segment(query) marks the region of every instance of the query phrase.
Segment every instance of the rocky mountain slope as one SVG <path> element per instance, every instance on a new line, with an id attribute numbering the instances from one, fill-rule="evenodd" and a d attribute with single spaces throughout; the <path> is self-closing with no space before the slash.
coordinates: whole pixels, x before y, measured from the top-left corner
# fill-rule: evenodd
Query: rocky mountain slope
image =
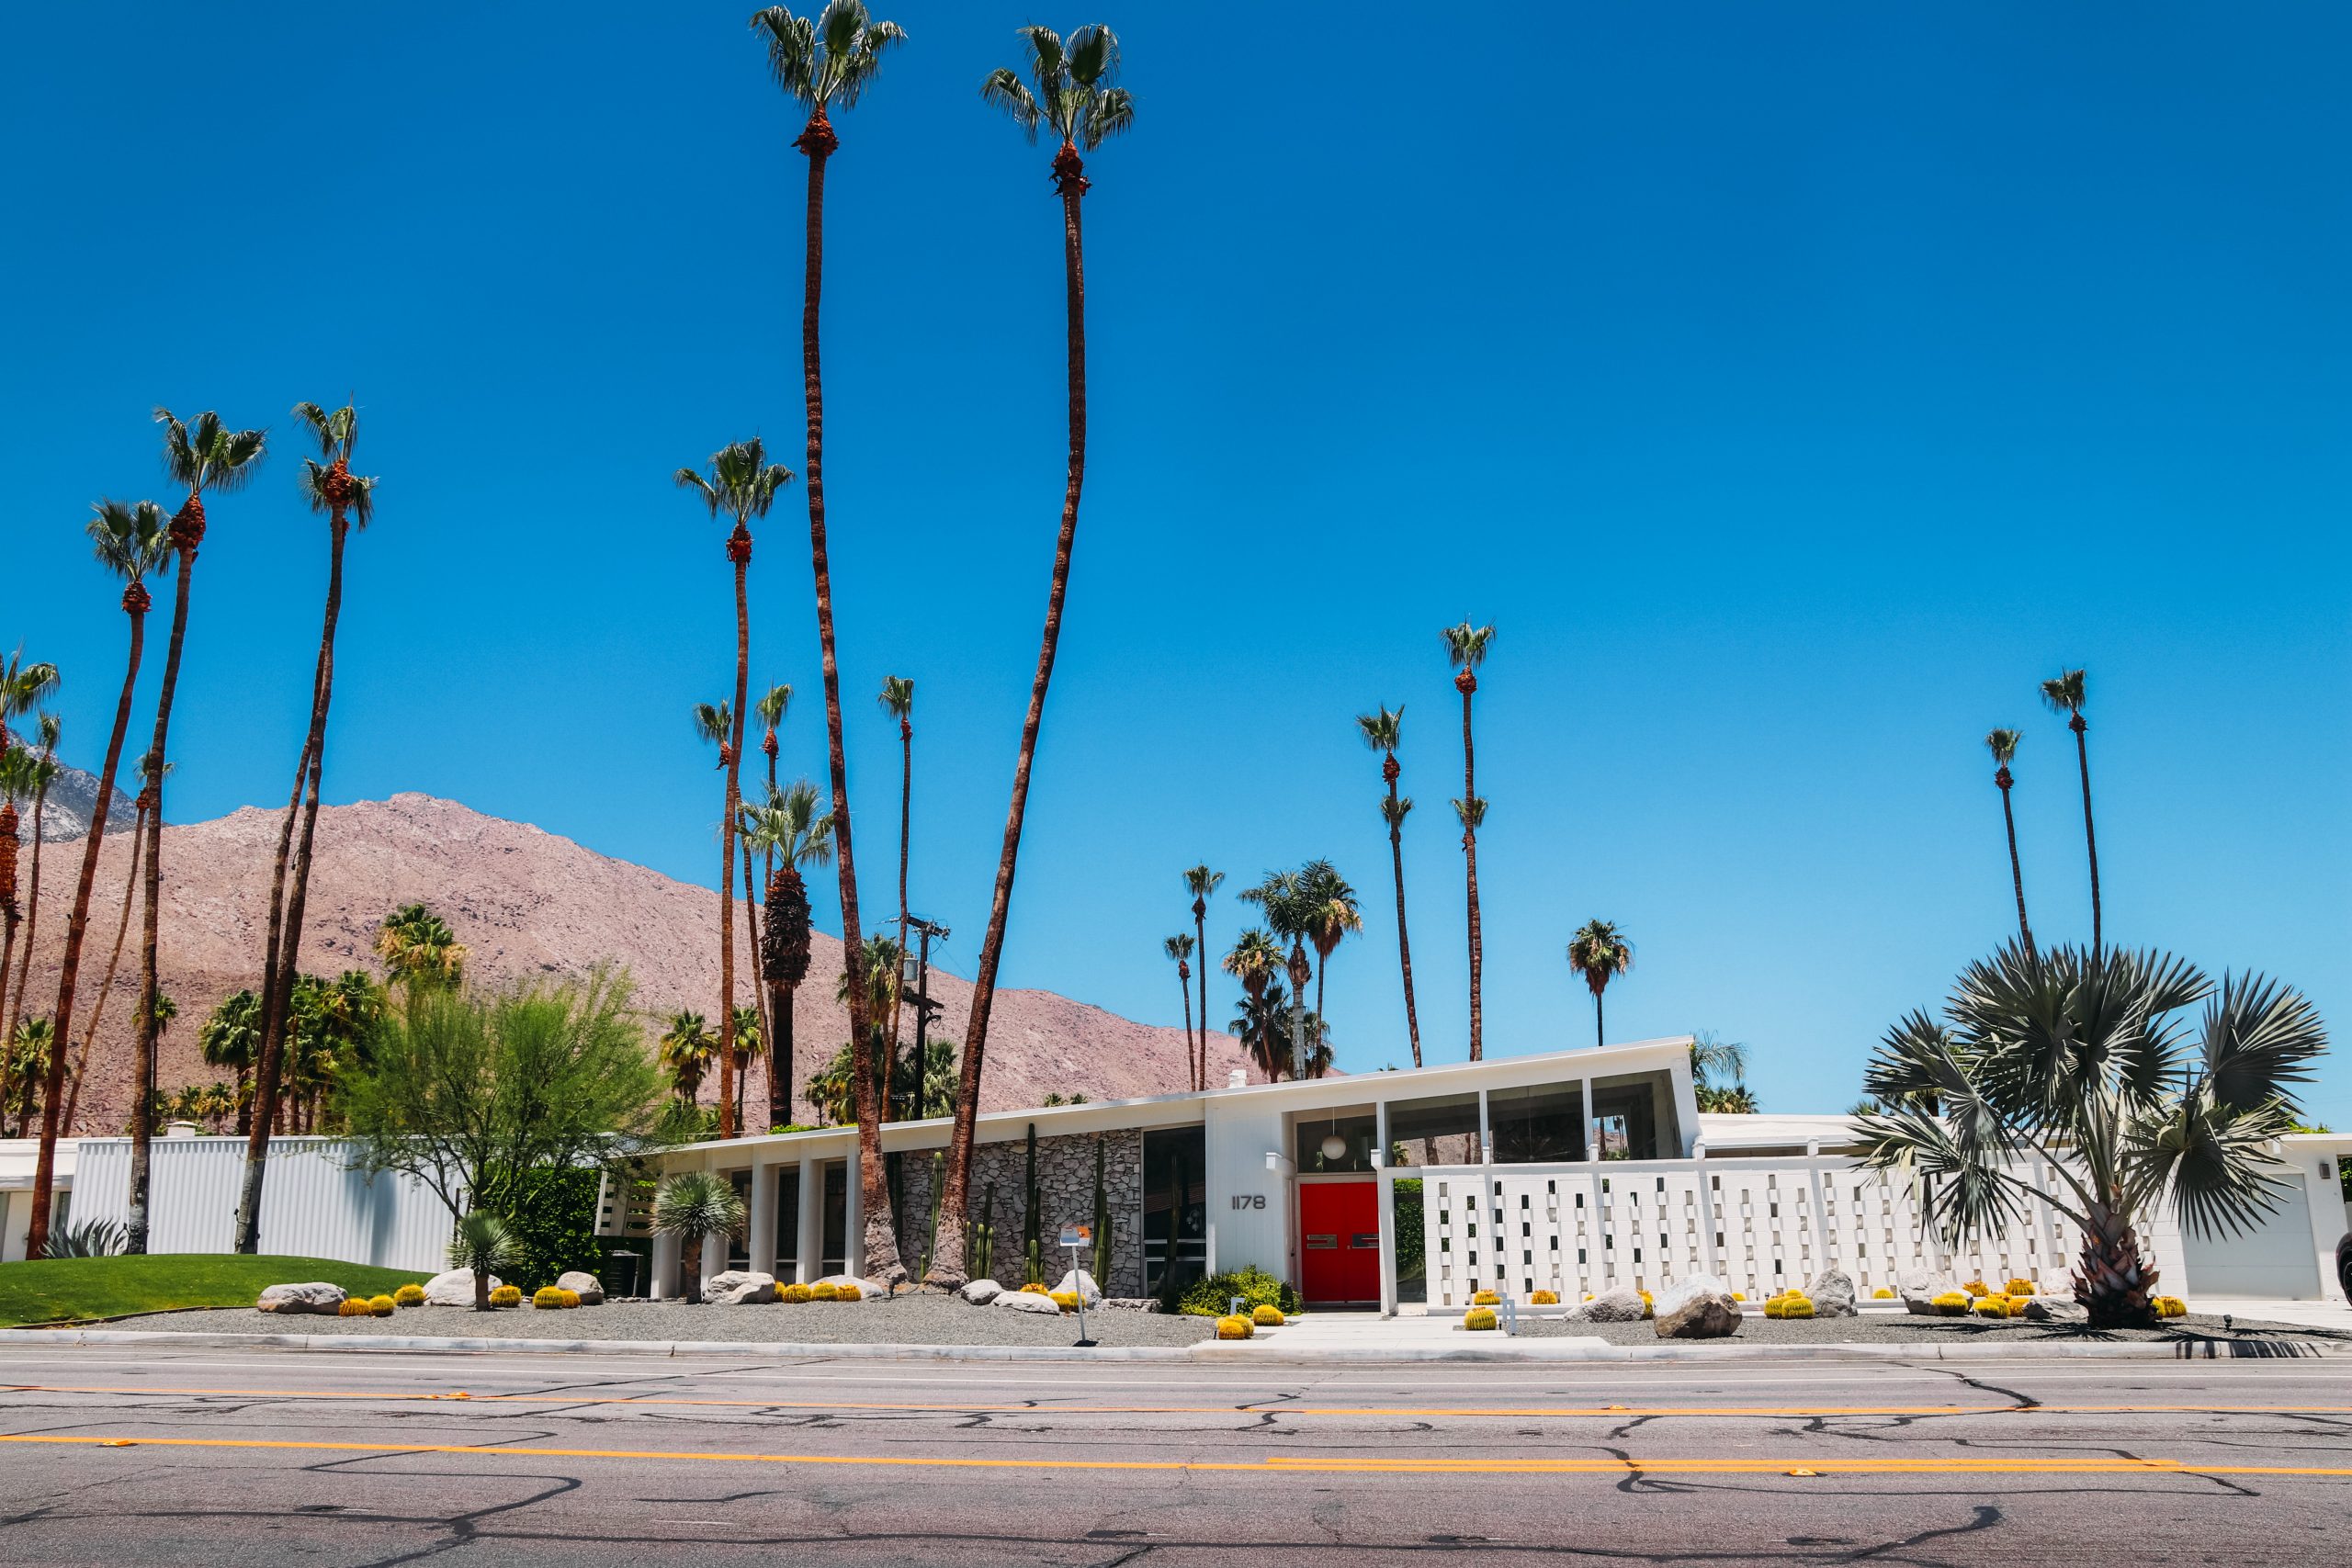
<path id="1" fill-rule="evenodd" d="M 487 817 L 452 802 L 409 794 L 322 810 L 301 964 L 325 976 L 351 967 L 378 968 L 371 943 L 383 915 L 407 901 L 427 902 L 470 948 L 469 975 L 489 984 L 581 975 L 601 962 L 626 965 L 649 1016 L 685 1006 L 712 1014 L 718 987 L 718 896 L 526 825 Z M 217 820 L 165 829 L 162 961 L 164 988 L 178 1002 L 178 1021 L 164 1037 L 158 1083 L 168 1089 L 224 1076 L 201 1063 L 196 1027 L 223 996 L 256 982 L 266 935 L 267 887 L 278 815 L 251 807 Z M 1000 990 L 992 1014 L 983 1105 L 991 1110 L 1037 1104 L 1046 1093 L 1081 1091 L 1097 1100 L 1179 1091 L 1188 1086 L 1183 1030 L 1140 1024 L 1046 991 Z M 82 1132 L 119 1132 L 128 1117 L 129 1016 L 135 998 L 138 936 L 133 930 L 94 1046 L 78 1117 Z M 845 1013 L 832 999 L 842 944 L 820 931 L 795 1010 L 797 1081 L 848 1038 Z M 109 829 L 101 854 L 74 1030 L 77 1046 L 112 946 L 129 865 L 129 834 Z M 81 850 L 47 859 L 28 1009 L 45 1011 L 54 1001 L 63 928 Z M 935 1033 L 961 1041 L 969 1009 L 969 983 L 934 969 L 931 994 L 944 1009 Z M 1245 1058 L 1230 1036 L 1211 1035 L 1211 1082 L 1220 1084 Z"/>

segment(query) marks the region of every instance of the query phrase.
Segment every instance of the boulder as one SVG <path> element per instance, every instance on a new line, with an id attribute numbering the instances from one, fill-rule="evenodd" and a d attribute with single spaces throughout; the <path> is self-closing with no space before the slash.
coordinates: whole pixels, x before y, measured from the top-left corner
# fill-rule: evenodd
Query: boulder
<path id="1" fill-rule="evenodd" d="M 702 1282 L 701 1300 L 706 1304 L 755 1304 L 772 1303 L 775 1300 L 775 1281 L 773 1275 L 763 1272 L 729 1269 L 710 1277 Z"/>
<path id="2" fill-rule="evenodd" d="M 1738 1330 L 1741 1310 L 1729 1283 L 1721 1279 L 1702 1272 L 1664 1287 L 1654 1298 L 1655 1328 L 1660 1337 L 1705 1338 L 1730 1337 Z"/>
<path id="3" fill-rule="evenodd" d="M 993 1305 L 1015 1311 L 1048 1315 L 1060 1315 L 1060 1309 L 1047 1296 L 1028 1292 L 1008 1291 L 1001 1293 L 994 1299 Z"/>
<path id="4" fill-rule="evenodd" d="M 1102 1293 L 1091 1275 L 1084 1270 L 1073 1269 L 1067 1272 L 1052 1289 L 1057 1293 L 1072 1292 L 1080 1294 L 1088 1306 L 1097 1305 L 1102 1299 Z"/>
<path id="5" fill-rule="evenodd" d="M 436 1275 L 424 1285 L 425 1305 L 456 1306 L 469 1308 L 475 1306 L 475 1280 L 471 1269 L 458 1269 Z M 492 1290 L 499 1289 L 504 1282 L 493 1274 L 489 1280 Z"/>
<path id="6" fill-rule="evenodd" d="M 579 1304 L 584 1306 L 604 1304 L 605 1297 L 604 1288 L 597 1277 L 583 1271 L 575 1270 L 563 1272 L 555 1282 L 559 1288 L 575 1292 L 579 1298 Z"/>
<path id="7" fill-rule="evenodd" d="M 993 1279 L 977 1278 L 970 1280 L 957 1292 L 958 1298 L 969 1304 L 986 1306 L 1004 1293 L 1003 1287 Z"/>
<path id="8" fill-rule="evenodd" d="M 1645 1316 L 1645 1303 L 1640 1293 L 1630 1287 L 1621 1286 L 1597 1294 L 1593 1299 L 1579 1303 L 1566 1315 L 1568 1322 L 1638 1322 Z"/>
<path id="9" fill-rule="evenodd" d="M 1815 1318 L 1847 1317 L 1858 1316 L 1856 1285 L 1851 1277 L 1841 1270 L 1832 1268 L 1812 1276 L 1803 1292 L 1813 1303 Z"/>
<path id="10" fill-rule="evenodd" d="M 258 1311 L 274 1314 L 336 1315 L 347 1294 L 342 1287 L 326 1281 L 274 1284 L 266 1288 L 259 1295 L 256 1304 Z"/>
<path id="11" fill-rule="evenodd" d="M 890 1293 L 882 1282 L 849 1273 L 837 1273 L 810 1281 L 811 1285 L 831 1284 L 836 1287 L 851 1286 L 858 1289 L 860 1300 L 886 1297 Z"/>
<path id="12" fill-rule="evenodd" d="M 1896 1288 L 1909 1313 L 1914 1315 L 1933 1316 L 1938 1314 L 1933 1297 L 1959 1289 L 1951 1275 L 1932 1271 L 1912 1270 L 1898 1275 Z"/>
<path id="13" fill-rule="evenodd" d="M 2027 1320 L 2057 1324 L 2078 1325 L 2087 1323 L 2087 1310 L 2074 1301 L 2043 1296 L 2029 1299 L 2020 1314 Z"/>

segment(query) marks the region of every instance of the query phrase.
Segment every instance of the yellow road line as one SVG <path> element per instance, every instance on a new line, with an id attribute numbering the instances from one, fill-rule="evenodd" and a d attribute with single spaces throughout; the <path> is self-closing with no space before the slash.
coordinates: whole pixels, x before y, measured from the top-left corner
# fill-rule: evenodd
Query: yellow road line
<path id="1" fill-rule="evenodd" d="M 2002 1459 L 1930 1460 L 1786 1458 L 1778 1460 L 1715 1458 L 1485 1461 L 1282 1457 L 1250 1461 L 1065 1460 L 757 1453 L 266 1439 L 0 1434 L 0 1442 L 46 1446 L 325 1451 L 393 1455 L 427 1454 L 539 1460 L 560 1458 L 666 1462 L 741 1463 L 908 1469 L 1205 1472 L 1269 1474 L 1582 1474 L 1611 1475 L 1788 1472 L 1800 1469 L 1825 1475 L 2007 1473 L 2053 1474 L 2125 1473 L 2236 1474 L 2352 1479 L 2352 1468 L 2211 1465 L 2167 1459 Z"/>
<path id="2" fill-rule="evenodd" d="M 2352 1405 L 2201 1404 L 1973 1404 L 1555 1406 L 1309 1406 L 1267 1403 L 1211 1406 L 1030 1404 L 898 1403 L 797 1400 L 718 1399 L 661 1395 L 466 1394 L 464 1402 L 574 1405 L 612 1405 L 1025 1415 L 1125 1414 L 1233 1416 L 1544 1418 L 1550 1417 L 1946 1416 L 2006 1414 L 2065 1415 L 2212 1414 L 2217 1415 L 2352 1414 Z M 461 1397 L 456 1391 L 442 1393 L 243 1389 L 0 1383 L 0 1392 L 401 1403 L 449 1401 Z"/>

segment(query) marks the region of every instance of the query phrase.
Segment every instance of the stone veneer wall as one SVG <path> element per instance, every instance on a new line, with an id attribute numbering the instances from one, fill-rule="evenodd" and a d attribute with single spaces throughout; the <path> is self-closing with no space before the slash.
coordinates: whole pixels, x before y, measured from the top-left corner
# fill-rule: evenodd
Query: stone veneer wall
<path id="1" fill-rule="evenodd" d="M 1092 1224 L 1095 1146 L 1099 1141 L 1103 1148 L 1103 1179 L 1112 1223 L 1111 1277 L 1096 1281 L 1106 1296 L 1134 1298 L 1144 1294 L 1141 1235 L 1142 1189 L 1142 1134 L 1125 1129 L 1102 1134 L 1038 1137 L 1037 1177 L 1041 1198 L 1041 1269 L 1047 1286 L 1057 1283 L 1069 1268 L 1069 1251 L 1053 1245 L 1062 1224 Z M 973 1221 L 978 1222 L 993 1185 L 995 1209 L 988 1217 L 996 1226 L 992 1277 L 1008 1288 L 1017 1288 L 1027 1280 L 1022 1246 L 1026 1139 L 1018 1137 L 975 1146 L 968 1199 Z M 901 1156 L 903 1195 L 898 1215 L 901 1254 L 910 1272 L 919 1267 L 928 1242 L 933 1162 L 928 1151 Z M 1091 1253 L 1081 1255 L 1080 1266 L 1091 1271 Z"/>

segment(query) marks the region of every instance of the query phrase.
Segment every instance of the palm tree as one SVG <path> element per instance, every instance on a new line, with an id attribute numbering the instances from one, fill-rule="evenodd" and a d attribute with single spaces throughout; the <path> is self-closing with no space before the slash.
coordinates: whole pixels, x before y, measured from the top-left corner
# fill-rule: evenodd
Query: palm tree
<path id="1" fill-rule="evenodd" d="M 2014 783 L 2010 766 L 2022 735 L 2017 729 L 1995 728 L 1986 735 L 1984 743 L 1996 763 L 1995 781 L 2000 792 L 2019 925 L 2021 941 L 2030 956 L 2034 953 L 2034 943 L 2028 920 L 2010 793 Z"/>
<path id="2" fill-rule="evenodd" d="M 1209 1011 L 1207 999 L 1208 948 L 1205 933 L 1206 901 L 1221 884 L 1225 874 L 1201 863 L 1182 873 L 1186 889 L 1192 896 L 1192 911 L 1195 924 L 1196 948 L 1203 960 L 1198 983 L 1201 1026 L 1194 1089 L 1207 1089 L 1207 1040 Z"/>
<path id="3" fill-rule="evenodd" d="M 658 1039 L 658 1062 L 670 1076 L 678 1099 L 690 1104 L 696 1100 L 702 1082 L 708 1071 L 717 1047 L 707 1031 L 704 1015 L 685 1009 L 673 1014 L 663 1033 Z"/>
<path id="4" fill-rule="evenodd" d="M 831 859 L 831 818 L 819 811 L 817 790 L 805 778 L 779 795 L 772 789 L 767 805 L 746 810 L 746 840 L 774 861 L 765 894 L 768 917 L 761 958 L 763 977 L 770 994 L 770 1010 L 777 1030 L 769 1053 L 770 1125 L 792 1122 L 795 998 L 809 966 L 812 921 L 801 866 L 826 864 Z"/>
<path id="5" fill-rule="evenodd" d="M 2205 1238 L 2240 1235 L 2279 1208 L 2273 1141 L 2295 1124 L 2296 1086 L 2311 1081 L 2327 1040 L 2318 1011 L 2295 990 L 2259 976 L 2224 977 L 2218 988 L 2192 964 L 2168 954 L 2064 946 L 2034 956 L 2015 942 L 1962 971 L 1937 1022 L 1917 1010 L 1891 1029 L 1865 1072 L 1865 1087 L 1883 1107 L 1859 1120 L 1866 1167 L 1906 1171 L 1916 1179 L 1927 1218 L 1951 1242 L 2013 1220 L 2034 1196 L 2076 1224 L 2084 1238 L 2074 1289 L 2093 1329 L 2154 1325 L 2150 1302 L 2157 1273 L 2143 1252 L 2138 1226 L 2168 1202 L 2185 1229 Z M 2029 1179 L 2036 1157 L 2055 1180 L 2045 1190 Z M 2171 1016 L 2204 1003 L 2200 1023 Z"/>
<path id="6" fill-rule="evenodd" d="M 691 1304 L 700 1302 L 700 1251 L 706 1239 L 716 1235 L 732 1238 L 741 1234 L 747 1220 L 746 1206 L 729 1179 L 710 1171 L 688 1171 L 671 1177 L 656 1196 L 650 1225 L 655 1234 L 677 1238 L 689 1285 L 684 1297 Z"/>
<path id="7" fill-rule="evenodd" d="M 1294 1055 L 1287 1036 L 1294 1013 L 1280 981 L 1270 975 L 1257 990 L 1246 990 L 1238 1012 L 1227 1028 L 1239 1042 L 1249 1056 L 1270 1083 L 1284 1077 Z"/>
<path id="8" fill-rule="evenodd" d="M 43 712 L 37 717 L 38 752 L 19 746 L 13 754 L 21 761 L 31 798 L 34 831 L 25 909 L 23 937 L 13 989 L 8 987 L 6 975 L 0 972 L 0 995 L 7 998 L 5 1024 L 0 1024 L 0 1039 L 13 1038 L 28 983 L 31 954 L 37 939 L 45 829 L 45 799 L 60 771 L 55 756 L 62 735 L 62 723 L 56 715 Z"/>
<path id="9" fill-rule="evenodd" d="M 71 1040 L 80 959 L 89 920 L 89 908 L 143 651 L 144 620 L 153 602 L 143 581 L 164 564 L 169 551 L 162 509 L 150 501 L 130 504 L 102 500 L 86 527 L 98 564 L 124 583 L 119 603 L 129 621 L 129 644 L 124 676 L 100 773 L 64 935 L 58 998 L 49 1019 L 57 1045 L 47 1056 L 40 1138 L 26 1256 L 40 1258 L 48 1235 L 55 1154 L 62 1105 L 67 1042 Z M 139 1031 L 151 1048 L 141 1061 L 133 1114 L 133 1178 L 127 1247 L 132 1254 L 145 1251 L 144 1139 L 152 1134 L 153 1021 Z M 148 988 L 142 1013 L 155 1007 L 154 992 Z"/>
<path id="10" fill-rule="evenodd" d="M 168 773 L 168 737 L 191 599 L 193 564 L 207 531 L 204 493 L 232 494 L 256 477 L 266 452 L 267 434 L 261 428 L 230 431 L 211 410 L 187 425 L 165 409 L 156 408 L 153 417 L 163 428 L 166 476 L 187 490 L 187 497 L 170 523 L 170 538 L 178 561 L 175 604 L 145 772 L 155 795 L 144 852 L 139 1003 L 134 1013 L 136 1034 L 127 1251 L 145 1251 L 150 1196 L 150 1150 L 155 1065 L 154 1009 L 160 985 L 159 956 L 164 801 L 162 785 Z"/>
<path id="11" fill-rule="evenodd" d="M 876 701 L 898 723 L 902 750 L 901 823 L 898 886 L 899 916 L 897 941 L 901 954 L 906 951 L 910 919 L 907 887 L 910 846 L 911 780 L 911 707 L 914 689 L 911 679 L 887 675 Z M 886 1039 L 894 1063 L 899 1050 L 900 1019 L 901 987 L 893 987 Z M 889 1111 L 886 1096 L 885 1119 Z"/>
<path id="12" fill-rule="evenodd" d="M 1754 1113 L 1758 1108 L 1754 1096 L 1743 1081 L 1748 1059 L 1747 1048 L 1741 1042 L 1724 1041 L 1706 1031 L 1694 1034 L 1690 1057 L 1697 1109 L 1703 1112 Z"/>
<path id="13" fill-rule="evenodd" d="M 846 966 L 836 986 L 835 1001 L 847 1009 L 853 971 L 865 976 L 870 1048 L 861 1058 L 861 1070 L 871 1075 L 874 1093 L 888 1102 L 891 1055 L 881 1034 L 900 987 L 901 951 L 887 931 L 870 934 L 854 965 Z"/>
<path id="14" fill-rule="evenodd" d="M 377 479 L 352 473 L 350 464 L 358 427 L 356 407 L 348 403 L 333 411 L 308 400 L 295 405 L 290 415 L 312 436 L 325 463 L 306 457 L 300 487 L 310 509 L 329 520 L 329 571 L 309 720 L 274 863 L 265 955 L 261 1034 L 254 1096 L 262 1112 L 247 1125 L 248 1147 L 238 1215 L 237 1251 L 256 1251 L 270 1132 L 277 1103 L 288 1010 L 296 977 L 322 778 L 324 740 L 334 683 L 335 638 L 341 607 L 345 547 L 353 525 L 364 531 L 372 518 Z M 288 887 L 288 847 L 292 846 L 291 887 Z"/>
<path id="15" fill-rule="evenodd" d="M 785 465 L 766 463 L 763 440 L 755 436 L 726 446 L 712 455 L 707 476 L 685 467 L 673 475 L 676 484 L 697 493 L 715 520 L 724 512 L 734 520 L 725 548 L 732 566 L 735 617 L 735 676 L 732 701 L 718 707 L 724 732 L 714 735 L 726 780 L 721 824 L 722 866 L 720 939 L 720 1055 L 722 1077 L 719 1113 L 722 1138 L 739 1133 L 734 1089 L 736 1051 L 733 947 L 734 840 L 741 800 L 741 757 L 748 705 L 749 627 L 747 574 L 754 543 L 748 524 L 767 515 L 777 494 L 795 477 Z"/>
<path id="16" fill-rule="evenodd" d="M 1477 688 L 1476 668 L 1484 661 L 1495 634 L 1493 626 L 1475 626 L 1466 619 L 1460 626 L 1442 629 L 1451 665 L 1456 671 L 1453 683 L 1462 699 L 1465 794 L 1453 802 L 1462 830 L 1462 844 L 1465 857 L 1469 968 L 1469 1060 L 1482 1060 L 1482 981 L 1483 950 L 1476 862 L 1476 833 L 1482 825 L 1487 804 L 1475 789 L 1475 752 L 1472 731 L 1472 699 Z"/>
<path id="17" fill-rule="evenodd" d="M 1039 653 L 1023 722 L 989 914 L 976 970 L 936 1249 L 928 1282 L 951 1287 L 963 1283 L 967 1199 L 988 1034 L 1039 729 L 1058 645 L 1085 469 L 1087 432 L 1085 305 L 1080 198 L 1088 188 L 1080 149 L 1091 152 L 1133 124 L 1133 102 L 1126 91 L 1114 85 L 1120 67 L 1118 39 L 1106 27 L 1091 25 L 1078 28 L 1067 42 L 1042 26 L 1022 28 L 1034 89 L 1012 69 L 999 68 L 982 83 L 981 98 L 1005 111 L 1035 144 L 1040 125 L 1048 126 L 1060 141 L 1051 166 L 1061 204 L 1065 270 L 1068 452 L 1065 492 Z"/>
<path id="18" fill-rule="evenodd" d="M 1401 738 L 1402 704 L 1394 711 L 1382 705 L 1374 714 L 1358 716 L 1356 721 L 1366 747 L 1384 755 L 1382 773 L 1386 793 L 1380 806 L 1390 839 L 1397 914 L 1400 964 L 1412 1059 L 1417 1069 L 1422 1063 L 1406 918 L 1406 903 L 1401 852 L 1401 827 L 1413 807 L 1412 798 L 1400 796 L 1397 786 L 1401 770 L 1395 753 Z"/>
<path id="19" fill-rule="evenodd" d="M 2068 725 L 2076 741 L 2082 789 L 2093 908 L 2093 948 L 2102 945 L 2102 911 L 2086 740 L 2086 722 L 2083 716 L 2086 695 L 2086 670 L 2078 668 L 2065 671 L 2040 684 L 2041 696 L 2052 713 L 2068 715 Z"/>
<path id="20" fill-rule="evenodd" d="M 48 661 L 26 661 L 20 646 L 0 667 L 0 756 L 5 756 L 13 741 L 6 721 L 34 710 L 55 692 L 61 680 L 57 666 Z"/>
<path id="21" fill-rule="evenodd" d="M 1596 1023 L 1596 1045 L 1604 1045 L 1602 999 L 1611 979 L 1630 970 L 1633 963 L 1633 949 L 1614 922 L 1593 919 L 1577 930 L 1567 945 L 1566 957 L 1572 970 L 1585 980 L 1594 1000 Z"/>
<path id="22" fill-rule="evenodd" d="M 1163 940 L 1163 953 L 1176 963 L 1183 1005 L 1189 1072 L 1195 1090 L 1201 1088 L 1193 1031 L 1190 961 L 1195 950 L 1195 938 L 1190 933 L 1180 933 Z"/>
<path id="23" fill-rule="evenodd" d="M 802 334 L 807 423 L 806 479 L 822 681 L 827 717 L 832 829 L 840 865 L 837 878 L 846 963 L 852 959 L 857 934 L 865 930 L 859 910 L 849 807 L 822 474 L 823 407 L 820 345 L 824 182 L 827 162 L 839 144 L 830 111 L 853 107 L 876 76 L 882 53 L 905 39 L 897 24 L 871 18 L 862 0 L 831 0 L 818 17 L 797 17 L 784 6 L 770 6 L 753 15 L 752 28 L 765 38 L 771 68 L 780 86 L 809 113 L 795 145 L 808 158 Z M 865 1232 L 861 1247 L 866 1266 L 893 1287 L 903 1275 L 880 1151 L 879 1106 L 868 1105 L 860 1088 L 860 1178 Z M 863 987 L 852 987 L 852 1037 L 863 1050 L 867 1035 Z M 860 1072 L 861 1087 L 872 1076 Z"/>
<path id="24" fill-rule="evenodd" d="M 20 846 L 18 802 L 36 799 L 39 792 L 38 769 L 34 753 L 21 746 L 0 751 L 0 925 L 5 925 L 5 938 L 0 938 L 0 1015 L 6 1015 L 7 983 L 21 917 L 17 883 L 17 863 Z M 0 1109 L 8 1104 L 12 1068 L 4 1049 L 0 1049 Z M 13 1027 L 0 1027 L 0 1046 L 14 1034 Z"/>
<path id="25" fill-rule="evenodd" d="M 755 847 L 750 833 L 751 807 L 742 804 L 739 790 L 739 841 L 744 869 L 747 930 L 752 963 L 764 970 L 765 942 L 761 932 L 769 914 L 763 911 L 763 902 L 775 870 L 773 852 L 766 853 L 758 883 L 752 881 L 752 857 Z M 766 759 L 767 797 L 774 799 L 777 793 L 778 728 L 784 717 L 793 692 L 789 683 L 772 684 L 752 708 L 763 724 L 762 749 Z M 777 1036 L 772 989 L 763 980 L 753 987 L 758 1003 L 763 1045 L 772 1047 Z M 772 1048 L 766 1052 L 769 1104 L 773 1111 L 777 1102 L 775 1079 L 775 1060 Z"/>
<path id="26" fill-rule="evenodd" d="M 752 1063 L 764 1055 L 765 1042 L 760 1009 L 755 1005 L 739 1004 L 734 1009 L 733 1025 L 737 1049 L 735 1096 L 739 1107 L 749 1105 L 745 1091 L 745 1081 Z"/>
<path id="27" fill-rule="evenodd" d="M 126 942 L 132 913 L 145 835 L 153 830 L 153 792 L 146 776 L 146 758 L 138 761 L 141 786 L 135 799 L 134 821 L 118 919 L 118 928 L 106 971 L 75 1054 L 62 1121 L 69 1131 L 75 1126 L 79 1095 L 91 1049 L 109 1000 Z"/>
<path id="28" fill-rule="evenodd" d="M 1323 1017 L 1324 980 L 1329 958 L 1346 935 L 1363 931 L 1361 914 L 1356 891 L 1342 878 L 1329 860 L 1311 860 L 1300 872 L 1302 892 L 1306 904 L 1307 935 L 1317 953 L 1315 1017 Z"/>
<path id="29" fill-rule="evenodd" d="M 388 982 L 454 987 L 462 978 L 464 966 L 470 950 L 457 941 L 452 929 L 421 902 L 401 906 L 382 921 L 373 949 L 386 966 Z"/>
<path id="30" fill-rule="evenodd" d="M 1282 993 L 1277 976 L 1283 971 L 1283 955 L 1281 946 L 1266 930 L 1254 927 L 1244 931 L 1220 963 L 1225 972 L 1241 984 L 1245 996 L 1242 1016 L 1255 1020 L 1270 1015 L 1269 991 L 1278 1001 Z M 1277 1075 L 1273 1070 L 1271 1057 L 1260 1060 L 1271 1082 Z"/>
<path id="31" fill-rule="evenodd" d="M 251 1101 L 246 1086 L 260 1048 L 260 1000 L 252 989 L 243 989 L 222 999 L 198 1029 L 198 1043 L 205 1064 L 232 1070 L 235 1077 L 239 1134 L 250 1133 Z"/>
<path id="32" fill-rule="evenodd" d="M 1242 891 L 1242 900 L 1259 905 L 1265 914 L 1267 926 L 1274 938 L 1290 945 L 1286 967 L 1292 988 L 1292 1058 L 1295 1066 L 1305 1060 L 1306 1050 L 1305 988 L 1311 973 L 1305 944 L 1315 929 L 1318 912 L 1313 892 L 1301 871 L 1271 872 L 1259 886 Z"/>
<path id="33" fill-rule="evenodd" d="M 16 1088 L 14 1104 L 0 1103 L 0 1122 L 13 1115 L 17 1135 L 21 1136 L 31 1122 L 38 1086 L 45 1081 L 54 1052 L 55 1034 L 50 1021 L 41 1017 L 24 1018 L 0 1048 L 0 1055 L 6 1058 Z"/>

